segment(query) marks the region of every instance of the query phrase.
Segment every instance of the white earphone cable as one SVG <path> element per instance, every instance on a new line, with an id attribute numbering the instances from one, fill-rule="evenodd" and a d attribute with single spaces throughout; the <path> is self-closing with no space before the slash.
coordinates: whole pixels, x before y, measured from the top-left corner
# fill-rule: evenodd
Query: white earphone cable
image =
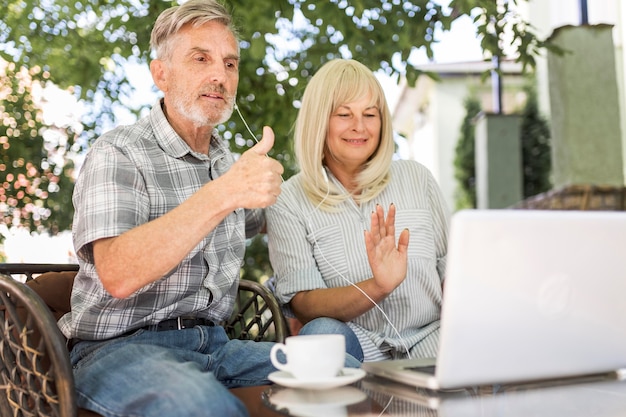
<path id="1" fill-rule="evenodd" d="M 366 297 L 375 307 L 382 314 L 384 318 L 391 327 L 397 336 L 406 352 L 408 358 L 412 358 L 409 350 L 399 332 L 384 310 L 362 289 L 354 283 L 349 280 L 327 259 L 317 241 L 311 222 L 311 215 L 319 209 L 319 208 L 328 197 L 330 192 L 329 179 L 324 167 L 322 167 L 322 172 L 327 186 L 326 189 L 326 193 L 324 197 L 312 211 L 304 218 L 308 218 L 308 225 L 312 232 L 314 244 L 318 246 L 319 252 L 323 259 L 333 270 L 339 277 L 350 285 L 354 287 Z M 234 107 L 245 126 L 247 130 L 257 144 L 259 142 L 241 113 L 236 103 L 235 102 Z"/>
<path id="2" fill-rule="evenodd" d="M 379 304 L 372 299 L 364 290 L 354 283 L 346 278 L 326 257 L 318 244 L 311 222 L 311 214 L 318 210 L 330 193 L 330 189 L 328 185 L 328 178 L 325 172 L 325 168 L 322 167 L 327 184 L 327 189 L 326 194 L 317 206 L 311 211 L 307 217 L 311 231 L 314 244 L 318 246 L 319 253 L 323 259 L 340 278 L 363 294 L 363 296 L 369 300 L 374 306 L 382 314 L 384 318 L 391 327 L 397 336 L 406 352 L 408 358 L 412 358 L 409 350 L 399 332 L 389 317 Z"/>
<path id="3" fill-rule="evenodd" d="M 235 102 L 234 104 L 234 108 L 238 114 L 244 125 L 251 136 L 256 143 L 258 143 L 259 142 L 241 113 L 239 108 L 237 104 Z"/>

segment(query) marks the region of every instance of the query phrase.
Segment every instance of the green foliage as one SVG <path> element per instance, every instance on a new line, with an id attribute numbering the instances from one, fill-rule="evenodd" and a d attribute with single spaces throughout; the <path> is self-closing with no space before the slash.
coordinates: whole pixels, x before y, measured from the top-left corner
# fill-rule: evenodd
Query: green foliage
<path id="1" fill-rule="evenodd" d="M 550 129 L 547 120 L 540 114 L 538 106 L 536 90 L 534 84 L 528 83 L 525 89 L 527 96 L 527 100 L 524 108 L 522 112 L 522 120 L 520 132 L 520 138 L 522 150 L 523 172 L 523 197 L 527 198 L 543 192 L 548 191 L 551 187 L 550 177 L 551 169 L 551 158 Z"/>
<path id="2" fill-rule="evenodd" d="M 273 275 L 273 270 L 269 261 L 267 250 L 267 235 L 258 235 L 255 237 L 247 241 L 246 254 L 242 268 L 243 276 L 247 279 L 259 282 L 263 282 Z"/>
<path id="3" fill-rule="evenodd" d="M 308 80 L 324 62 L 337 57 L 358 59 L 373 70 L 380 69 L 390 75 L 401 74 L 413 86 L 421 71 L 408 63 L 409 55 L 418 50 L 425 51 L 428 57 L 434 56 L 431 47 L 437 40 L 437 32 L 449 30 L 453 21 L 461 15 L 474 16 L 487 60 L 492 56 L 504 56 L 503 49 L 511 50 L 519 61 L 532 66 L 538 49 L 546 46 L 515 13 L 509 1 L 479 0 L 452 0 L 448 9 L 431 0 L 396 1 L 330 0 L 280 0 L 266 1 L 232 0 L 227 2 L 240 29 L 242 56 L 238 104 L 252 131 L 259 137 L 263 125 L 271 125 L 276 134 L 276 143 L 270 154 L 284 164 L 286 179 L 297 170 L 289 139 L 303 90 Z M 150 58 L 149 41 L 152 26 L 159 13 L 177 2 L 158 0 L 51 0 L 43 2 L 31 0 L 0 0 L 0 58 L 26 68 L 42 68 L 54 83 L 64 88 L 73 87 L 89 111 L 84 117 L 81 142 L 88 144 L 115 122 L 114 107 L 121 106 L 138 115 L 143 109 L 134 107 L 132 98 L 136 93 L 125 71 L 127 62 L 147 67 Z M 241 120 L 236 116 L 219 128 L 235 152 L 242 152 L 254 143 Z M 54 203 L 50 218 L 58 218 L 53 228 L 61 230 L 70 226 L 62 217 L 72 213 L 68 198 L 49 199 L 47 204 Z M 21 149 L 23 161 L 37 166 L 41 156 L 41 142 L 33 143 Z M 514 28 L 514 40 L 506 40 L 501 29 L 507 25 Z M 68 178 L 62 174 L 69 186 L 62 184 L 64 193 L 72 190 Z M 259 245 L 264 248 L 263 240 L 254 240 L 250 250 Z M 33 224 L 25 220 L 24 225 L 32 228 Z"/>
<path id="4" fill-rule="evenodd" d="M 58 127 L 50 129 L 43 124 L 41 111 L 36 104 L 33 90 L 40 91 L 43 82 L 48 77 L 36 66 L 29 71 L 24 68 L 18 70 L 14 64 L 0 62 L 0 151 L 0 217 L 7 228 L 16 223 L 20 224 L 34 231 L 45 231 L 53 233 L 69 229 L 72 220 L 71 199 L 73 188 L 72 170 L 74 164 L 66 157 L 73 142 L 72 132 Z M 43 139 L 46 133 L 50 134 L 47 139 Z M 0 242 L 4 239 L 0 234 Z"/>
<path id="5" fill-rule="evenodd" d="M 538 39 L 532 26 L 519 15 L 517 11 L 521 3 L 526 3 L 526 0 L 454 0 L 449 4 L 454 10 L 454 14 L 466 14 L 473 15 L 478 37 L 481 41 L 481 47 L 485 53 L 485 58 L 489 60 L 493 57 L 505 57 L 504 51 L 510 45 L 514 47 L 516 60 L 523 65 L 524 71 L 536 67 L 536 58 L 544 48 L 560 54 L 564 51 L 557 46 L 547 41 Z M 510 39 L 511 35 L 514 41 Z"/>
<path id="6" fill-rule="evenodd" d="M 448 10 L 430 0 L 364 2 L 360 0 L 319 2 L 314 0 L 279 0 L 256 2 L 245 0 L 233 0 L 228 3 L 240 28 L 243 60 L 241 70 L 240 103 L 245 115 L 253 121 L 253 132 L 259 132 L 265 123 L 277 129 L 279 140 L 273 155 L 288 162 L 287 176 L 295 171 L 287 139 L 297 110 L 297 102 L 308 79 L 323 62 L 336 57 L 352 57 L 375 69 L 381 68 L 389 74 L 403 74 L 410 83 L 414 83 L 421 71 L 406 63 L 411 53 L 419 49 L 432 58 L 431 46 L 436 40 L 436 31 L 449 29 L 453 20 L 462 15 L 474 15 L 486 57 L 503 54 L 502 49 L 512 44 L 520 61 L 533 64 L 533 57 L 528 55 L 544 45 L 515 13 L 511 1 L 475 0 L 453 0 Z M 124 63 L 137 62 L 147 66 L 150 57 L 149 44 L 150 31 L 157 14 L 176 2 L 156 0 L 93 0 L 85 1 L 55 0 L 44 2 L 25 0 L 14 2 L 2 1 L 0 9 L 0 53 L 6 60 L 30 67 L 38 66 L 50 72 L 51 80 L 61 87 L 76 86 L 80 98 L 97 105 L 85 120 L 85 135 L 90 140 L 101 134 L 101 129 L 113 120 L 113 106 L 118 103 L 128 107 L 133 90 L 124 71 Z M 515 27 L 516 42 L 505 41 L 502 29 L 506 25 Z M 236 118 L 225 127 L 229 132 L 245 132 L 242 123 Z M 233 148 L 240 151 L 249 145 L 248 140 L 238 137 Z M 137 113 L 142 109 L 131 109 Z"/>
<path id="7" fill-rule="evenodd" d="M 476 195 L 475 152 L 475 119 L 481 111 L 480 101 L 474 96 L 470 96 L 465 99 L 464 105 L 466 113 L 461 126 L 459 138 L 456 145 L 455 152 L 454 166 L 455 178 L 457 180 L 456 205 L 457 210 L 476 207 Z"/>
<path id="8" fill-rule="evenodd" d="M 536 91 L 533 84 L 529 82 L 525 88 L 527 99 L 521 115 L 520 140 L 522 155 L 523 183 L 523 198 L 527 198 L 546 191 L 550 190 L 551 159 L 550 130 L 548 122 L 539 112 Z M 475 150 L 475 128 L 473 120 L 481 110 L 479 101 L 473 97 L 468 97 L 465 101 L 466 116 L 463 121 L 459 139 L 456 146 L 454 163 L 455 167 L 455 177 L 457 181 L 456 209 L 471 208 L 476 208 Z"/>

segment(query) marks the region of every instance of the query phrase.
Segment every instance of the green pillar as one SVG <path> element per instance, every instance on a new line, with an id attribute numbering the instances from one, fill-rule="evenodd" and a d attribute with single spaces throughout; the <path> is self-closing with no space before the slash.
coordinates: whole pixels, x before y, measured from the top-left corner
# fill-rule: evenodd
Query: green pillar
<path id="1" fill-rule="evenodd" d="M 476 176 L 477 207 L 481 209 L 489 209 L 506 208 L 518 203 L 523 197 L 522 158 L 521 154 L 520 133 L 521 117 L 516 115 L 492 114 L 486 113 L 477 120 L 475 134 L 475 154 Z"/>
<path id="2" fill-rule="evenodd" d="M 619 103 L 615 55 L 611 25 L 564 26 L 556 29 L 550 37 L 551 41 L 566 51 L 562 56 L 553 52 L 548 52 L 548 70 L 551 116 L 553 180 L 555 189 L 574 184 L 588 184 L 618 186 L 624 185 L 624 176 Z"/>

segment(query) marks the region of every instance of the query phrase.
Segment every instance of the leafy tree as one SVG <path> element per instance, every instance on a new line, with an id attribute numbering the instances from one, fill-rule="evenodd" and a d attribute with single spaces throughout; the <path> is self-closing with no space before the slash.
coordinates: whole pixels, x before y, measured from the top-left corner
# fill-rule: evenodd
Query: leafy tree
<path id="1" fill-rule="evenodd" d="M 61 127 L 50 127 L 43 124 L 41 111 L 36 103 L 36 92 L 41 92 L 42 82 L 46 80 L 48 74 L 42 73 L 39 67 L 32 67 L 29 72 L 23 67 L 18 71 L 13 63 L 0 62 L 0 161 L 0 216 L 4 226 L 9 227 L 17 223 L 25 226 L 32 230 L 54 233 L 68 229 L 72 220 L 71 208 L 71 196 L 73 189 L 72 169 L 74 164 L 68 158 L 68 152 L 72 144 L 73 135 L 71 131 Z"/>
<path id="2" fill-rule="evenodd" d="M 456 209 L 471 208 L 476 208 L 476 185 L 475 162 L 475 119 L 481 111 L 480 100 L 476 97 L 470 94 L 465 100 L 464 105 L 466 113 L 461 126 L 460 132 L 460 136 L 456 144 L 454 164 L 455 170 L 455 179 L 457 180 Z"/>
<path id="3" fill-rule="evenodd" d="M 451 0 L 449 9 L 432 0 L 329 0 L 279 0 L 267 1 L 229 0 L 228 4 L 240 28 L 242 56 L 238 104 L 249 123 L 252 132 L 259 136 L 263 125 L 272 125 L 276 134 L 276 145 L 270 154 L 284 164 L 287 178 L 297 169 L 292 154 L 289 138 L 303 89 L 307 81 L 324 62 L 337 57 L 350 57 L 358 60 L 374 70 L 381 69 L 390 75 L 401 74 L 413 86 L 421 71 L 409 64 L 410 55 L 420 49 L 432 58 L 432 45 L 437 41 L 437 32 L 449 30 L 452 22 L 465 14 L 473 18 L 487 58 L 505 55 L 505 48 L 525 65 L 533 66 L 535 56 L 542 47 L 552 47 L 534 36 L 533 29 L 516 14 L 517 0 Z M 157 15 L 176 2 L 157 0 L 51 0 L 43 2 L 32 0 L 0 0 L 0 57 L 16 64 L 16 68 L 42 68 L 54 83 L 64 88 L 73 87 L 90 112 L 83 117 L 82 142 L 88 143 L 101 134 L 103 129 L 115 123 L 114 111 L 117 106 L 123 106 L 138 115 L 143 109 L 134 107 L 132 99 L 135 92 L 126 72 L 128 64 L 147 66 L 150 58 L 149 41 L 151 28 Z M 242 151 L 255 143 L 237 116 L 219 128 L 235 152 Z M 37 163 L 42 148 L 35 145 L 23 149 L 22 159 Z M 504 27 L 511 29 L 513 40 L 507 39 Z M 72 208 L 69 204 L 60 211 L 70 213 Z"/>
<path id="4" fill-rule="evenodd" d="M 523 197 L 527 198 L 543 192 L 548 191 L 551 187 L 550 175 L 551 171 L 551 159 L 550 128 L 548 122 L 540 113 L 537 98 L 535 85 L 529 82 L 525 88 L 527 96 L 527 100 L 524 108 L 522 112 L 522 121 L 520 131 L 520 138 L 522 150 L 523 174 Z"/>
<path id="5" fill-rule="evenodd" d="M 524 64 L 534 65 L 533 55 L 545 44 L 534 36 L 529 26 L 515 14 L 516 0 L 453 0 L 448 10 L 431 0 L 369 2 L 341 0 L 322 2 L 311 0 L 280 0 L 258 2 L 231 0 L 230 5 L 241 29 L 242 64 L 239 105 L 251 119 L 254 132 L 259 132 L 262 124 L 274 126 L 282 137 L 276 148 L 278 154 L 289 153 L 286 140 L 297 106 L 297 101 L 307 80 L 324 61 L 340 56 L 351 56 L 374 69 L 381 68 L 389 74 L 403 74 L 412 85 L 421 71 L 407 63 L 412 52 L 422 48 L 431 58 L 437 30 L 448 30 L 452 21 L 462 15 L 473 15 L 486 57 L 503 55 L 502 49 L 510 45 L 503 32 L 503 27 L 509 27 L 515 35 L 513 50 Z M 146 65 L 150 58 L 149 39 L 155 16 L 175 2 L 148 0 L 73 1 L 57 0 L 42 2 L 27 0 L 13 2 L 3 0 L 0 7 L 0 52 L 5 59 L 27 67 L 39 66 L 50 72 L 51 80 L 62 87 L 77 86 L 77 95 L 93 104 L 93 113 L 85 118 L 85 135 L 97 136 L 113 119 L 113 108 L 117 103 L 128 107 L 133 88 L 125 72 L 125 63 L 139 63 Z M 229 132 L 245 132 L 241 122 L 235 119 L 224 128 Z M 249 139 L 235 140 L 235 149 L 249 146 Z"/>

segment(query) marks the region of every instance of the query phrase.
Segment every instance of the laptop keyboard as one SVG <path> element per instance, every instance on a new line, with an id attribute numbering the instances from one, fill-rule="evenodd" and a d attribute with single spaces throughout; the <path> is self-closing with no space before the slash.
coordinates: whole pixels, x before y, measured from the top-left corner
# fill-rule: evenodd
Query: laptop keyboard
<path id="1" fill-rule="evenodd" d="M 426 366 L 417 366 L 409 367 L 405 368 L 405 369 L 418 372 L 425 373 L 433 375 L 435 374 L 435 365 L 430 365 Z"/>

